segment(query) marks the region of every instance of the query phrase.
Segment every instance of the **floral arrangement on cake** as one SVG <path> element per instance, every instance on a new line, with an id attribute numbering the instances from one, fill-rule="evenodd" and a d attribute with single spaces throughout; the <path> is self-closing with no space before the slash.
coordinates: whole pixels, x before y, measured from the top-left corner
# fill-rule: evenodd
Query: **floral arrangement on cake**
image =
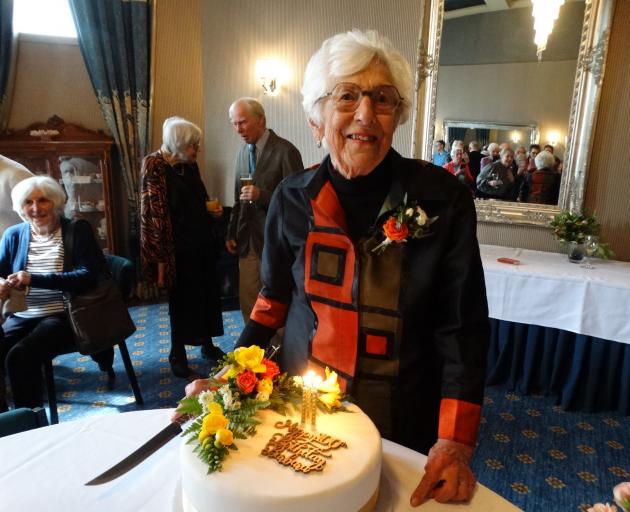
<path id="1" fill-rule="evenodd" d="M 630 482 L 623 482 L 614 487 L 613 494 L 616 503 L 621 509 L 621 511 L 630 512 Z M 588 512 L 618 512 L 618 508 L 614 505 L 599 503 L 595 503 L 592 507 L 588 508 Z"/>
<path id="2" fill-rule="evenodd" d="M 599 236 L 601 227 L 594 214 L 585 213 L 576 213 L 566 210 L 555 215 L 549 226 L 553 228 L 553 236 L 564 245 L 573 242 L 580 244 L 584 243 L 586 236 L 591 235 Z M 594 256 L 607 259 L 614 256 L 614 253 L 608 244 L 600 242 L 599 246 L 594 255 Z"/>
<path id="3" fill-rule="evenodd" d="M 432 223 L 436 221 L 438 217 L 429 217 L 425 211 L 415 202 L 401 204 L 385 222 L 382 228 L 385 239 L 377 246 L 372 251 L 380 254 L 392 243 L 405 243 L 409 238 L 416 239 L 423 238 L 431 234 L 430 227 Z"/>
<path id="4" fill-rule="evenodd" d="M 286 373 L 281 374 L 278 365 L 265 357 L 264 350 L 257 345 L 238 348 L 220 360 L 210 376 L 207 390 L 194 397 L 186 397 L 179 402 L 178 411 L 195 419 L 182 435 L 188 436 L 188 443 L 196 443 L 194 450 L 208 468 L 208 473 L 221 470 L 223 461 L 231 450 L 238 450 L 234 439 L 245 439 L 256 434 L 256 427 L 260 422 L 255 416 L 260 409 L 271 409 L 284 415 L 291 409 L 297 410 L 301 405 L 303 393 L 303 381 L 301 377 L 289 377 Z M 337 379 L 337 374 L 326 368 L 326 379 L 317 384 L 317 408 L 322 411 L 331 412 L 346 410 L 341 402 L 343 398 Z"/>

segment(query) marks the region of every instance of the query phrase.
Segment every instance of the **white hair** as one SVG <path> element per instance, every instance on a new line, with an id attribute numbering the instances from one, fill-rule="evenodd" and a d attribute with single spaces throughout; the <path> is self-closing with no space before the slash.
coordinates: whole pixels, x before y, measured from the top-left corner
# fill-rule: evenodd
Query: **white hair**
<path id="1" fill-rule="evenodd" d="M 452 147 L 450 152 L 451 158 L 455 158 L 454 157 L 458 151 L 461 151 L 463 154 L 464 150 L 463 147 L 454 144 Z"/>
<path id="2" fill-rule="evenodd" d="M 555 165 L 555 158 L 553 154 L 546 150 L 542 150 L 535 158 L 535 165 L 537 169 L 547 168 L 548 169 L 553 169 Z"/>
<path id="3" fill-rule="evenodd" d="M 13 209 L 24 221 L 28 220 L 23 211 L 24 204 L 29 196 L 36 190 L 40 191 L 43 195 L 53 203 L 53 212 L 59 217 L 63 215 L 64 206 L 66 202 L 66 193 L 60 184 L 55 180 L 48 176 L 35 176 L 18 182 L 13 188 L 11 192 L 12 205 Z"/>
<path id="4" fill-rule="evenodd" d="M 256 99 L 252 97 L 242 97 L 233 102 L 229 108 L 229 114 L 231 119 L 233 111 L 237 105 L 245 105 L 250 113 L 251 114 L 258 119 L 265 117 L 265 111 L 263 105 Z"/>
<path id="5" fill-rule="evenodd" d="M 181 117 L 174 116 L 166 119 L 163 124 L 162 145 L 161 150 L 179 159 L 187 159 L 184 151 L 187 145 L 192 144 L 197 144 L 200 142 L 202 133 L 200 128 L 195 124 Z"/>
<path id="6" fill-rule="evenodd" d="M 492 153 L 500 148 L 499 144 L 493 142 L 488 145 L 487 150 L 490 153 L 488 154 L 492 154 Z"/>
<path id="7" fill-rule="evenodd" d="M 348 32 L 338 34 L 326 40 L 310 59 L 305 69 L 303 86 L 301 91 L 303 98 L 303 107 L 309 120 L 321 126 L 321 104 L 317 101 L 328 93 L 339 81 L 368 69 L 374 61 L 382 63 L 388 70 L 394 85 L 403 99 L 398 108 L 398 123 L 402 124 L 408 119 L 411 106 L 412 89 L 413 85 L 411 67 L 399 51 L 395 49 L 390 41 L 373 30 L 363 31 L 355 29 Z"/>

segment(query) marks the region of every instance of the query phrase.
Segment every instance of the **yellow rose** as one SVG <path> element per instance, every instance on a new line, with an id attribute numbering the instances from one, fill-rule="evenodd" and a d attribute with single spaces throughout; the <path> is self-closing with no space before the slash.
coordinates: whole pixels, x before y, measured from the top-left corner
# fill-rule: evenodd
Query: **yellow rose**
<path id="1" fill-rule="evenodd" d="M 262 362 L 264 355 L 264 350 L 256 345 L 253 345 L 249 347 L 243 347 L 237 348 L 234 352 L 234 357 L 239 366 L 252 371 L 255 373 L 264 373 L 267 368 Z"/>
<path id="2" fill-rule="evenodd" d="M 257 383 L 256 387 L 256 391 L 260 393 L 265 393 L 268 395 L 272 392 L 273 388 L 273 384 L 271 380 L 267 379 L 262 379 Z"/>
<path id="3" fill-rule="evenodd" d="M 335 393 L 340 394 L 340 388 L 339 384 L 337 380 L 337 376 L 336 372 L 330 370 L 327 366 L 325 370 L 326 379 L 319 384 L 318 390 L 323 393 Z"/>
<path id="4" fill-rule="evenodd" d="M 233 434 L 231 430 L 223 428 L 216 431 L 215 438 L 215 443 L 218 443 L 224 446 L 228 446 L 233 444 Z"/>
<path id="5" fill-rule="evenodd" d="M 339 393 L 324 393 L 318 397 L 321 402 L 325 404 L 328 408 L 339 407 L 341 406 L 341 402 L 339 400 Z"/>
<path id="6" fill-rule="evenodd" d="M 213 402 L 209 404 L 208 409 L 208 413 L 211 414 L 223 414 L 223 410 L 222 405 L 216 402 Z"/>
<path id="7" fill-rule="evenodd" d="M 213 435 L 220 429 L 225 429 L 230 421 L 221 413 L 210 413 L 204 417 L 202 424 L 201 432 L 199 437 L 201 442 L 204 438 Z M 205 432 L 205 436 L 201 437 Z"/>

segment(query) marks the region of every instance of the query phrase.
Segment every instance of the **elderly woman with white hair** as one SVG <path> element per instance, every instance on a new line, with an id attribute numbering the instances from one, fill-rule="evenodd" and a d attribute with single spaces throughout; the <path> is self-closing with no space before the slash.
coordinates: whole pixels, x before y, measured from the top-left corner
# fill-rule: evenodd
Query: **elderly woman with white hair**
<path id="1" fill-rule="evenodd" d="M 328 153 L 317 168 L 294 174 L 283 181 L 276 190 L 268 212 L 262 266 L 262 290 L 237 346 L 266 345 L 278 328 L 286 327 L 280 355 L 281 367 L 290 374 L 302 375 L 309 366 L 323 376 L 326 366 L 338 374 L 346 390 L 377 425 L 383 437 L 429 454 L 425 475 L 410 499 L 414 507 L 432 496 L 439 501 L 465 501 L 471 498 L 476 480 L 469 467 L 480 419 L 489 331 L 484 281 L 477 241 L 475 210 L 470 190 L 443 169 L 426 162 L 403 157 L 391 147 L 395 129 L 408 119 L 413 91 L 411 67 L 390 42 L 373 31 L 354 31 L 328 38 L 307 64 L 302 91 L 303 105 L 317 145 L 323 144 Z M 200 381 L 188 386 L 188 394 L 198 393 L 205 384 Z"/>
<path id="2" fill-rule="evenodd" d="M 452 160 L 443 166 L 446 170 L 457 178 L 463 184 L 472 188 L 475 181 L 465 158 L 465 153 L 462 147 L 454 145 L 450 153 Z"/>
<path id="3" fill-rule="evenodd" d="M 73 332 L 64 309 L 62 292 L 84 292 L 95 286 L 106 262 L 89 223 L 83 220 L 71 221 L 62 216 L 66 199 L 65 193 L 60 184 L 48 176 L 34 176 L 18 183 L 12 190 L 13 209 L 25 222 L 7 228 L 0 242 L 0 299 L 7 299 L 12 288 L 21 289 L 29 288 L 26 298 L 26 310 L 11 314 L 2 326 L 5 335 L 0 341 L 0 369 L 5 367 L 10 381 L 15 407 L 42 407 L 42 364 L 56 355 L 75 350 Z M 113 352 L 112 348 L 94 356 L 102 370 L 111 371 Z M 4 374 L 0 385 L 4 387 Z M 5 402 L 0 408 L 6 408 Z M 71 238 L 72 246 L 68 245 Z"/>
<path id="4" fill-rule="evenodd" d="M 511 148 L 503 148 L 500 153 L 500 159 L 484 167 L 478 176 L 476 181 L 478 197 L 508 200 L 514 199 L 512 195 L 516 184 L 516 178 L 512 168 L 514 153 Z"/>
<path id="5" fill-rule="evenodd" d="M 222 206 L 216 205 L 208 212 L 206 202 L 209 198 L 196 162 L 201 140 L 201 130 L 195 124 L 180 117 L 170 117 L 163 123 L 163 142 L 161 149 L 144 157 L 141 173 L 141 256 L 143 271 L 149 281 L 168 291 L 171 334 L 170 366 L 175 376 L 192 379 L 199 377 L 188 366 L 185 345 L 201 345 L 202 356 L 215 361 L 224 355 L 213 343 L 211 337 L 223 335 L 223 329 L 220 299 L 220 286 L 216 273 L 216 262 L 220 245 L 216 238 L 212 219 L 222 217 Z"/>
<path id="6" fill-rule="evenodd" d="M 542 151 L 535 156 L 535 163 L 536 169 L 532 172 L 528 173 L 520 190 L 519 199 L 524 202 L 542 204 L 549 204 L 556 205 L 558 202 L 561 175 L 554 171 L 555 161 L 555 156 L 547 151 Z"/>

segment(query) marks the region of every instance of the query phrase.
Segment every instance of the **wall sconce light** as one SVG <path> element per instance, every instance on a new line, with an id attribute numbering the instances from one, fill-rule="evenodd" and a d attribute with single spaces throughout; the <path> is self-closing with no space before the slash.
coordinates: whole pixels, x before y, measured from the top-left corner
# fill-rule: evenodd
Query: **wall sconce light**
<path id="1" fill-rule="evenodd" d="M 548 133 L 548 144 L 555 147 L 558 143 L 560 139 L 560 135 L 559 132 L 555 131 L 551 131 L 549 132 Z"/>
<path id="2" fill-rule="evenodd" d="M 256 77 L 260 80 L 262 87 L 266 94 L 273 96 L 277 95 L 279 92 L 279 80 L 282 73 L 282 69 L 280 64 L 278 61 L 271 59 L 260 59 L 256 61 Z"/>
<path id="3" fill-rule="evenodd" d="M 517 131 L 513 131 L 511 134 L 511 139 L 514 144 L 518 144 L 519 143 L 521 138 L 520 134 L 521 133 Z"/>

